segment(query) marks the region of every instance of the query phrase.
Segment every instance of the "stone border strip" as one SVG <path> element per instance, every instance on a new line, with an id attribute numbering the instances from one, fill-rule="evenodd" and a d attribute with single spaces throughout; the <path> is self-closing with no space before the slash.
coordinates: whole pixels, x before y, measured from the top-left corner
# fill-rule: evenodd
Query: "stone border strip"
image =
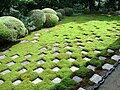
<path id="1" fill-rule="evenodd" d="M 107 78 L 116 68 L 120 63 L 120 59 L 114 64 L 113 69 L 112 67 L 109 71 L 108 70 L 104 76 L 103 75 L 101 81 L 100 81 L 96 84 L 87 88 L 86 90 L 95 90 L 99 88 L 99 86 L 103 84 Z"/>

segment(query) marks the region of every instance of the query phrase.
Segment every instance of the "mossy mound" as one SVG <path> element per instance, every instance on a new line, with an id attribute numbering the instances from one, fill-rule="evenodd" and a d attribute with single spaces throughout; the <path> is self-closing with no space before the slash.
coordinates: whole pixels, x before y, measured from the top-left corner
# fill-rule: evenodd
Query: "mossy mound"
<path id="1" fill-rule="evenodd" d="M 38 30 L 36 29 L 41 29 L 42 28 L 44 23 L 45 23 L 46 19 L 44 12 L 41 10 L 37 9 L 35 10 L 31 10 L 33 11 L 29 12 L 29 16 L 28 14 L 29 17 L 28 28 L 30 31 Z"/>
<path id="2" fill-rule="evenodd" d="M 47 13 L 45 14 L 46 16 L 46 21 L 44 26 L 46 27 L 50 27 L 54 26 L 58 23 L 59 19 L 59 17 L 58 16 L 54 14 Z"/>
<path id="3" fill-rule="evenodd" d="M 28 31 L 25 27 L 23 23 L 24 22 L 22 22 L 18 19 L 14 17 L 8 16 L 2 16 L 4 17 L 0 17 L 0 39 L 5 40 L 11 41 L 15 41 L 19 38 L 24 37 L 27 33 L 28 35 Z"/>
<path id="4" fill-rule="evenodd" d="M 54 10 L 50 8 L 45 8 L 41 10 L 45 13 L 49 13 L 57 15 L 57 12 Z"/>
<path id="5" fill-rule="evenodd" d="M 58 15 L 60 22 L 63 18 L 63 17 L 61 13 L 59 12 L 57 12 L 57 17 Z"/>
<path id="6" fill-rule="evenodd" d="M 70 16 L 73 15 L 73 9 L 71 8 L 64 8 L 65 14 L 66 16 Z"/>
<path id="7" fill-rule="evenodd" d="M 55 11 L 59 12 L 64 16 L 65 16 L 65 12 L 64 9 L 59 9 Z"/>

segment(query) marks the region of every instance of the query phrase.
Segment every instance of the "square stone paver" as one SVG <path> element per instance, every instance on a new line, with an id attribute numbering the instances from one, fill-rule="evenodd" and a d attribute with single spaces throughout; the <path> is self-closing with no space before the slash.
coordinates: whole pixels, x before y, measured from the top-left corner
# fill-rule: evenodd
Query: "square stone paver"
<path id="1" fill-rule="evenodd" d="M 59 50 L 59 47 L 54 47 L 51 49 L 55 51 Z"/>
<path id="2" fill-rule="evenodd" d="M 81 79 L 83 78 L 77 77 L 79 76 L 74 76 L 73 79 L 75 81 L 78 83 L 83 80 Z"/>
<path id="3" fill-rule="evenodd" d="M 112 53 L 115 51 L 111 49 L 108 49 L 107 52 Z"/>
<path id="4" fill-rule="evenodd" d="M 7 70 L 2 71 L 1 74 L 4 75 L 11 72 L 8 68 Z"/>
<path id="5" fill-rule="evenodd" d="M 43 52 L 47 50 L 47 48 L 45 47 L 44 47 L 39 50 Z"/>
<path id="6" fill-rule="evenodd" d="M 33 55 L 30 54 L 28 54 L 24 56 L 26 57 L 24 58 L 29 58 Z"/>
<path id="7" fill-rule="evenodd" d="M 53 55 L 55 56 L 61 54 L 58 52 L 54 52 Z"/>
<path id="8" fill-rule="evenodd" d="M 57 77 L 51 81 L 54 83 L 60 83 L 61 81 L 61 79 Z"/>
<path id="9" fill-rule="evenodd" d="M 65 53 L 71 55 L 73 53 L 70 51 L 68 51 Z"/>
<path id="10" fill-rule="evenodd" d="M 19 80 L 17 80 L 13 82 L 13 85 L 18 85 L 23 81 Z"/>
<path id="11" fill-rule="evenodd" d="M 2 80 L 0 80 L 0 85 L 4 83 L 4 81 Z"/>
<path id="12" fill-rule="evenodd" d="M 106 63 L 108 64 L 105 64 L 101 67 L 104 69 L 109 70 L 113 68 L 113 65 Z"/>
<path id="13" fill-rule="evenodd" d="M 87 61 L 90 61 L 91 59 L 87 57 L 82 58 Z"/>
<path id="14" fill-rule="evenodd" d="M 25 65 L 31 63 L 27 60 L 24 61 L 20 63 L 23 65 Z"/>
<path id="15" fill-rule="evenodd" d="M 79 68 L 75 66 L 73 66 L 69 69 L 73 71 L 71 72 L 76 72 L 74 71 L 79 70 Z"/>
<path id="16" fill-rule="evenodd" d="M 15 62 L 11 61 L 13 62 L 10 62 L 5 65 L 10 66 L 11 66 L 15 64 Z"/>
<path id="17" fill-rule="evenodd" d="M 24 44 L 22 43 L 27 43 L 29 41 L 27 40 L 23 40 L 19 43 Z"/>
<path id="18" fill-rule="evenodd" d="M 45 70 L 42 68 L 38 68 L 34 70 L 34 71 L 38 73 L 41 73 Z"/>
<path id="19" fill-rule="evenodd" d="M 2 54 L 6 54 L 6 53 L 10 52 L 10 50 L 6 50 L 2 52 Z"/>
<path id="20" fill-rule="evenodd" d="M 87 68 L 92 70 L 95 71 L 96 67 L 91 65 L 88 65 Z"/>
<path id="21" fill-rule="evenodd" d="M 46 62 L 44 60 L 40 60 L 36 63 L 39 64 L 44 64 Z"/>
<path id="22" fill-rule="evenodd" d="M 38 55 L 41 57 L 45 56 L 45 53 L 42 53 Z"/>
<path id="23" fill-rule="evenodd" d="M 78 90 L 86 90 L 84 89 L 80 87 Z"/>
<path id="24" fill-rule="evenodd" d="M 69 58 L 68 60 L 69 62 L 73 62 L 77 59 L 71 58 Z"/>
<path id="25" fill-rule="evenodd" d="M 86 51 L 81 51 L 82 54 L 88 54 L 88 52 Z"/>
<path id="26" fill-rule="evenodd" d="M 59 46 L 59 44 L 60 43 L 56 42 L 52 45 L 55 46 Z"/>
<path id="27" fill-rule="evenodd" d="M 67 49 L 71 49 L 73 47 L 69 46 L 64 47 Z"/>
<path id="28" fill-rule="evenodd" d="M 15 59 L 19 57 L 20 56 L 16 54 L 17 55 L 14 55 L 10 58 Z"/>
<path id="29" fill-rule="evenodd" d="M 106 57 L 101 56 L 100 55 L 99 60 L 106 60 Z"/>
<path id="30" fill-rule="evenodd" d="M 41 82 L 43 81 L 39 78 L 37 78 L 31 82 L 35 84 L 36 84 L 40 82 Z"/>
<path id="31" fill-rule="evenodd" d="M 24 73 L 28 70 L 24 68 L 18 71 L 20 73 Z"/>
<path id="32" fill-rule="evenodd" d="M 58 63 L 60 60 L 56 58 L 57 59 L 55 59 L 51 62 Z"/>
<path id="33" fill-rule="evenodd" d="M 97 50 L 93 51 L 96 53 L 101 53 L 101 51 Z"/>
<path id="34" fill-rule="evenodd" d="M 90 79 L 91 81 L 97 84 L 98 82 L 102 80 L 102 77 L 100 75 L 96 74 L 94 74 Z"/>
<path id="35" fill-rule="evenodd" d="M 60 68 L 56 67 L 52 69 L 52 70 L 56 72 L 60 70 Z"/>
<path id="36" fill-rule="evenodd" d="M 33 40 L 30 42 L 35 43 L 39 42 L 37 41 L 39 40 Z"/>
<path id="37" fill-rule="evenodd" d="M 4 56 L 3 54 L 1 57 L 0 55 L 0 60 L 6 58 L 5 54 Z"/>
<path id="38" fill-rule="evenodd" d="M 110 58 L 117 61 L 119 61 L 120 59 L 120 55 L 114 55 Z"/>

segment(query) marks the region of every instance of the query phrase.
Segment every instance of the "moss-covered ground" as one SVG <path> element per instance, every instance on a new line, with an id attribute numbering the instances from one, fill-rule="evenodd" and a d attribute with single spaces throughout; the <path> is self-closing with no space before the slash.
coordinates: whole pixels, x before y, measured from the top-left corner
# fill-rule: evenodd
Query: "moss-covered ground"
<path id="1" fill-rule="evenodd" d="M 0 90 L 78 90 L 79 86 L 85 88 L 89 86 L 94 84 L 93 82 L 88 79 L 95 73 L 102 75 L 102 71 L 106 71 L 101 68 L 104 63 L 114 64 L 116 61 L 110 59 L 109 57 L 119 52 L 117 51 L 120 47 L 120 38 L 119 40 L 120 32 L 120 16 L 100 15 L 80 15 L 78 16 L 66 17 L 54 27 L 50 28 L 45 28 L 38 31 L 33 32 L 29 35 L 26 37 L 21 39 L 18 43 L 2 49 L 0 52 L 0 57 L 2 58 L 0 61 L 0 78 L 1 82 L 0 86 Z M 74 76 L 78 76 L 83 79 L 79 82 L 74 81 L 73 78 Z M 88 65 L 92 65 L 96 67 L 96 71 L 92 71 L 92 70 L 87 68 Z M 60 83 L 54 83 L 54 81 L 55 77 L 61 79 Z M 99 56 L 105 57 L 108 59 L 106 60 L 99 60 Z M 39 83 L 34 83 L 34 82 L 38 77 L 39 79 Z M 19 85 L 15 84 L 17 80 L 22 81 L 18 84 Z M 114 50 L 114 52 L 108 52 L 107 53 L 108 49 Z M 76 71 L 71 68 L 72 67 L 77 67 Z M 7 73 L 3 72 L 6 70 L 10 71 Z M 39 70 L 35 70 L 39 68 Z M 9 64 L 12 63 L 14 64 Z"/>

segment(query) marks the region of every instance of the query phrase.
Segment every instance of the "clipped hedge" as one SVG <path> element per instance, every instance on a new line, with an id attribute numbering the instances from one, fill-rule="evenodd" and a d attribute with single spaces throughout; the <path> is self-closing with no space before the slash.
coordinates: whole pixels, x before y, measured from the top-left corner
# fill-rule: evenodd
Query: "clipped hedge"
<path id="1" fill-rule="evenodd" d="M 57 17 L 58 15 L 60 22 L 63 18 L 63 17 L 61 13 L 59 12 L 57 12 Z"/>
<path id="2" fill-rule="evenodd" d="M 54 10 L 50 8 L 45 8 L 41 10 L 45 13 L 48 13 L 57 15 L 57 12 Z"/>
<path id="3" fill-rule="evenodd" d="M 64 16 L 65 16 L 65 12 L 64 9 L 59 9 L 55 11 L 59 12 Z"/>
<path id="4" fill-rule="evenodd" d="M 73 9 L 71 8 L 64 8 L 65 14 L 66 16 L 70 16 L 73 15 Z"/>
<path id="5" fill-rule="evenodd" d="M 43 11 L 38 9 L 34 10 L 33 10 L 29 12 L 28 16 L 29 16 L 28 29 L 31 31 L 33 31 L 37 29 L 41 29 L 42 28 L 44 23 L 45 23 L 46 19 L 46 17 Z"/>
<path id="6" fill-rule="evenodd" d="M 11 41 L 15 41 L 19 38 L 23 37 L 28 34 L 28 30 L 27 30 L 22 22 L 18 19 L 14 17 L 10 16 L 2 16 L 4 17 L 0 17 L 0 39 L 5 40 Z"/>
<path id="7" fill-rule="evenodd" d="M 46 21 L 44 25 L 46 27 L 50 27 L 54 26 L 58 23 L 59 19 L 59 17 L 57 15 L 49 13 L 45 13 L 46 17 Z"/>

